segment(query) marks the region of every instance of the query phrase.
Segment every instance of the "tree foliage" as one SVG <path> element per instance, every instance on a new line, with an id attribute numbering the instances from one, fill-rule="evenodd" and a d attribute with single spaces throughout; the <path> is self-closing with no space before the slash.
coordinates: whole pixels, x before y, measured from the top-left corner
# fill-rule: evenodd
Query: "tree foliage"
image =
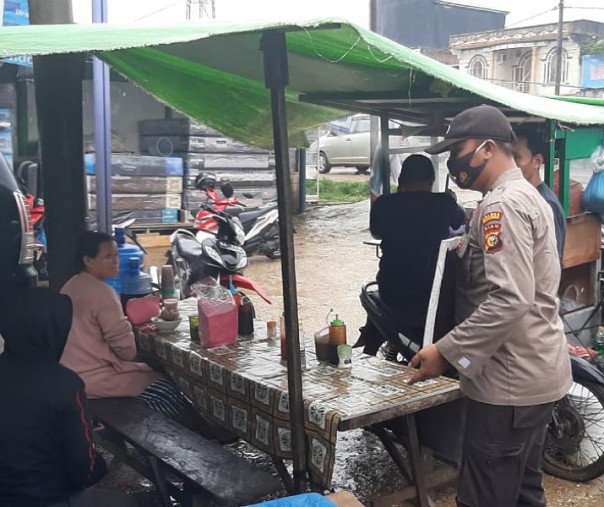
<path id="1" fill-rule="evenodd" d="M 595 41 L 591 41 L 583 47 L 583 52 L 582 50 L 583 55 L 600 56 L 604 55 L 604 40 L 599 40 Z"/>

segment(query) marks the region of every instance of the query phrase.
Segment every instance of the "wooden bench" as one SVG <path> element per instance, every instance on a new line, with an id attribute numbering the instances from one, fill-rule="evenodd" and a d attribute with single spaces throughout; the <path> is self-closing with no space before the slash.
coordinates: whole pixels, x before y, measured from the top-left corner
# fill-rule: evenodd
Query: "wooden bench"
<path id="1" fill-rule="evenodd" d="M 170 496 L 178 500 L 183 506 L 220 505 L 247 505 L 283 488 L 282 484 L 278 478 L 255 467 L 244 459 L 230 452 L 215 441 L 210 441 L 160 413 L 151 410 L 135 398 L 90 399 L 89 406 L 95 420 L 105 425 L 105 430 L 94 432 L 97 443 L 123 462 L 154 482 L 165 507 L 172 507 Z"/>

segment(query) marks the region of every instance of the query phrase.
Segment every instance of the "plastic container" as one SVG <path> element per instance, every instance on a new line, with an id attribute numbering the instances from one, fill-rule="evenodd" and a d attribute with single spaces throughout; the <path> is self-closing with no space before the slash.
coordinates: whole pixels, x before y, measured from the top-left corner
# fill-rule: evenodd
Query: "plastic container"
<path id="1" fill-rule="evenodd" d="M 119 269 L 117 277 L 107 279 L 106 283 L 114 288 L 118 294 L 135 295 L 142 295 L 150 293 L 150 289 L 146 292 L 141 288 L 146 286 L 146 277 L 149 277 L 149 288 L 150 286 L 150 279 L 149 274 L 143 277 L 145 280 L 136 280 L 138 277 L 144 262 L 144 252 L 136 245 L 126 244 L 125 230 L 122 227 L 115 230 L 115 238 L 118 248 Z M 132 260 L 130 259 L 138 258 L 138 263 L 137 267 Z M 124 289 L 124 280 L 127 286 Z"/>
<path id="2" fill-rule="evenodd" d="M 342 345 L 346 344 L 346 327 L 344 321 L 340 320 L 337 313 L 336 318 L 330 323 L 329 330 L 329 341 L 330 345 Z"/>
<path id="3" fill-rule="evenodd" d="M 200 341 L 202 345 L 209 348 L 231 344 L 236 342 L 238 334 L 238 310 L 229 291 L 218 285 L 214 286 L 204 286 L 200 284 L 196 289 L 198 300 L 199 328 Z"/>
<path id="4" fill-rule="evenodd" d="M 281 315 L 280 322 L 280 336 L 281 354 L 281 358 L 283 361 L 287 361 L 287 344 L 285 324 L 285 317 Z M 299 349 L 300 355 L 302 359 L 303 364 L 305 360 L 305 335 L 303 327 L 303 322 L 299 320 L 298 324 L 299 344 Z"/>
<path id="5" fill-rule="evenodd" d="M 329 352 L 330 348 L 329 341 L 329 328 L 325 327 L 319 331 L 314 334 L 315 349 L 317 360 L 322 361 L 330 361 L 330 356 Z"/>
<path id="6" fill-rule="evenodd" d="M 121 290 L 123 297 L 140 297 L 152 293 L 151 276 L 141 270 L 140 259 L 139 257 L 130 257 L 128 260 L 128 271 L 120 274 Z"/>

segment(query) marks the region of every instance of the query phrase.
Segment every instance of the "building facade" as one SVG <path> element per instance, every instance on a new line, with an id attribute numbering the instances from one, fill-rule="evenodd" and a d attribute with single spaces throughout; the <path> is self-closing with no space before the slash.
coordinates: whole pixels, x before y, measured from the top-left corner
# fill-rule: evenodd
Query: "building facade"
<path id="1" fill-rule="evenodd" d="M 448 50 L 450 35 L 474 32 L 482 30 L 491 30 L 502 29 L 505 25 L 506 11 L 462 5 L 444 0 L 376 0 L 375 7 L 375 31 L 380 34 L 408 47 L 415 48 L 425 48 L 437 50 Z"/>
<path id="2" fill-rule="evenodd" d="M 536 26 L 481 32 L 454 36 L 450 36 L 450 50 L 459 58 L 459 69 L 477 77 L 523 92 L 544 95 L 553 95 L 555 90 L 556 70 L 556 51 L 558 32 L 558 25 L 555 23 Z M 583 66 L 584 49 L 590 43 L 596 40 L 604 39 L 604 23 L 584 20 L 563 23 L 563 48 L 561 58 L 561 95 L 577 95 L 604 96 L 603 91 L 595 88 L 587 88 L 584 83 Z"/>

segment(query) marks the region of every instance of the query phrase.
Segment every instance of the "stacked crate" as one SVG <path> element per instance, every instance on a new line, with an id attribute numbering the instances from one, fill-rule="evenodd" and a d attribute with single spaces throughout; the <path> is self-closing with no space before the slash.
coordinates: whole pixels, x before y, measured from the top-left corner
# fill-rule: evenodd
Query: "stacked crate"
<path id="1" fill-rule="evenodd" d="M 181 208 L 183 185 L 183 163 L 181 158 L 112 154 L 111 162 L 112 170 L 112 207 L 114 214 L 129 212 L 135 218 L 137 224 L 170 224 L 179 222 L 179 212 Z M 90 210 L 96 210 L 95 154 L 85 154 L 85 161 L 87 185 L 88 206 Z"/>
<path id="2" fill-rule="evenodd" d="M 201 204 L 206 198 L 205 193 L 195 188 L 195 179 L 199 173 L 213 173 L 216 177 L 218 187 L 223 179 L 229 180 L 235 189 L 235 195 L 240 195 L 244 192 L 251 193 L 254 197 L 267 200 L 274 199 L 276 195 L 274 164 L 270 163 L 268 151 L 249 146 L 224 136 L 217 131 L 203 124 L 189 119 L 174 119 L 148 120 L 139 122 L 140 151 L 149 155 L 179 157 L 183 160 L 184 172 L 183 209 L 195 213 Z"/>

